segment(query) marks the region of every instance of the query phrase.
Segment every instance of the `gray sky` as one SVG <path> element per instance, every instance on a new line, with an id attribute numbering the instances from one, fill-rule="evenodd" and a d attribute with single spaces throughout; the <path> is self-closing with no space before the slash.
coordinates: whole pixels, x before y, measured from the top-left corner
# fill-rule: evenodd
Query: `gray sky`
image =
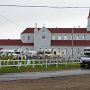
<path id="1" fill-rule="evenodd" d="M 87 18 L 89 10 L 89 8 L 74 9 L 76 8 L 69 9 L 67 8 L 62 9 L 50 8 L 43 8 L 35 7 L 37 8 L 27 7 L 0 7 L 0 39 L 18 39 L 20 38 L 20 34 L 25 28 L 30 27 L 35 27 L 35 23 L 37 23 L 37 26 L 41 28 L 44 25 L 44 23 L 47 28 L 53 27 L 52 28 L 56 27 L 63 28 L 70 27 L 70 28 L 74 27 L 78 27 L 78 26 L 82 27 L 86 27 L 87 25 Z M 19 5 L 30 5 L 34 6 L 43 5 L 48 6 L 65 7 L 76 7 L 74 6 L 81 7 L 90 7 L 90 0 L 0 0 L 0 5 L 7 4 L 12 5 L 10 4 Z"/>

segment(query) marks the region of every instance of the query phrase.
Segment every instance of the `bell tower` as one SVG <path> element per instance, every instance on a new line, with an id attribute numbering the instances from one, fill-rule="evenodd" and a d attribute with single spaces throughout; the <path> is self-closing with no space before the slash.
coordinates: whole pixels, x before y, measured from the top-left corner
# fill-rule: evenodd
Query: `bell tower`
<path id="1" fill-rule="evenodd" d="M 38 47 L 38 32 L 37 23 L 35 24 L 34 35 L 34 50 L 37 51 Z"/>
<path id="2" fill-rule="evenodd" d="M 87 31 L 90 31 L 90 8 L 89 10 L 89 14 L 87 20 Z"/>

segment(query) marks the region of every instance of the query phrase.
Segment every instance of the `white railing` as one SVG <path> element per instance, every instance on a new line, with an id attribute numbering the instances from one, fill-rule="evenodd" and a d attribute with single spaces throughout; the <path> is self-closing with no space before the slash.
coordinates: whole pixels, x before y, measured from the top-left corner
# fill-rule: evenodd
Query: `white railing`
<path id="1" fill-rule="evenodd" d="M 57 69 L 58 67 L 58 65 L 61 64 L 65 64 L 66 67 L 68 64 L 73 64 L 73 65 L 77 63 L 80 63 L 80 59 L 67 60 L 55 59 L 43 59 L 45 60 L 39 59 L 40 60 L 36 59 L 31 59 L 33 60 L 0 60 L 0 69 L 3 67 L 10 67 L 11 65 L 11 67 L 15 66 L 19 68 L 22 66 L 26 66 L 24 67 L 29 66 L 33 66 L 31 67 L 35 68 L 35 66 L 41 65 L 41 66 L 45 65 L 47 69 L 48 65 L 53 65 L 51 64 L 56 65 Z"/>

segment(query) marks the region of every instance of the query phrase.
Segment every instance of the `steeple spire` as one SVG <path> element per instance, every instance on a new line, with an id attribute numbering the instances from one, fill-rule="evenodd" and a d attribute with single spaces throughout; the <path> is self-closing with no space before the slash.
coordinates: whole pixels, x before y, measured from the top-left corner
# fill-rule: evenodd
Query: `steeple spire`
<path id="1" fill-rule="evenodd" d="M 89 8 L 89 13 L 88 18 L 90 18 L 90 10 Z"/>
<path id="2" fill-rule="evenodd" d="M 89 12 L 87 20 L 87 31 L 90 31 L 90 10 L 89 8 Z"/>

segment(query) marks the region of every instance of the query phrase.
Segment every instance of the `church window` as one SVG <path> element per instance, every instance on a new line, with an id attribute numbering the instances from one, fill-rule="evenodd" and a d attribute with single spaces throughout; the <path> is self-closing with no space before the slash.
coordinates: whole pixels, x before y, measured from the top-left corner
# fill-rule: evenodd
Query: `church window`
<path id="1" fill-rule="evenodd" d="M 23 36 L 23 40 L 25 41 L 25 36 Z"/>
<path id="2" fill-rule="evenodd" d="M 28 36 L 28 40 L 30 40 L 30 36 Z"/>
<path id="3" fill-rule="evenodd" d="M 59 33 L 58 39 L 61 40 L 61 35 Z"/>
<path id="4" fill-rule="evenodd" d="M 52 37 L 54 41 L 55 37 L 53 33 L 53 37 Z"/>
<path id="5" fill-rule="evenodd" d="M 66 39 L 64 40 L 67 40 L 67 36 L 66 33 L 64 38 Z"/>
<path id="6" fill-rule="evenodd" d="M 77 35 L 77 40 L 79 40 L 79 35 Z"/>
<path id="7" fill-rule="evenodd" d="M 71 41 L 72 39 L 72 34 L 71 36 Z"/>
<path id="8" fill-rule="evenodd" d="M 83 40 L 87 39 L 86 38 L 85 33 L 83 36 Z"/>

